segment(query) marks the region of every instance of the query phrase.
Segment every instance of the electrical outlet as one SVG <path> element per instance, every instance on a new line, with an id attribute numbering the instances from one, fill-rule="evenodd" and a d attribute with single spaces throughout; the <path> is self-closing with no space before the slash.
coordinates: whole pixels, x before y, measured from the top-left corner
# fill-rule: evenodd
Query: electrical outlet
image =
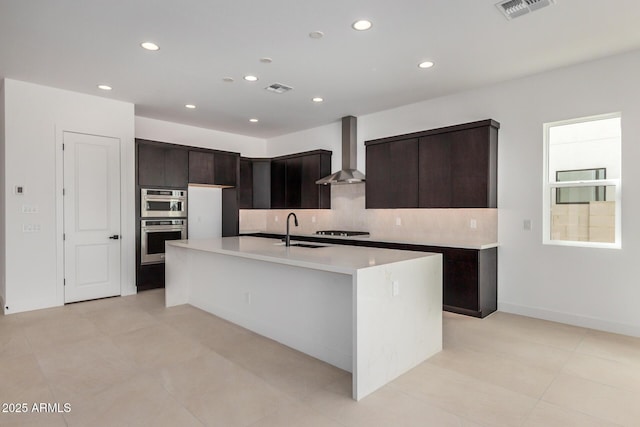
<path id="1" fill-rule="evenodd" d="M 396 226 L 400 226 L 402 225 L 402 221 L 400 217 L 396 217 L 395 221 L 396 225 Z"/>
<path id="2" fill-rule="evenodd" d="M 477 223 L 476 219 L 471 219 L 470 222 L 470 228 L 473 229 L 477 229 Z"/>
<path id="3" fill-rule="evenodd" d="M 312 216 L 312 223 L 316 223 L 316 216 Z"/>
<path id="4" fill-rule="evenodd" d="M 276 222 L 280 221 L 279 220 L 278 216 L 275 216 L 274 221 Z"/>
<path id="5" fill-rule="evenodd" d="M 532 227 L 532 223 L 530 219 L 527 219 L 523 220 L 523 229 L 526 231 L 531 231 Z"/>
<path id="6" fill-rule="evenodd" d="M 252 300 L 252 296 L 250 292 L 245 292 L 244 297 L 245 295 L 245 303 L 249 305 L 251 305 Z"/>
<path id="7" fill-rule="evenodd" d="M 38 210 L 37 206 L 25 205 L 23 205 L 22 208 L 22 213 L 33 214 L 38 212 Z"/>
<path id="8" fill-rule="evenodd" d="M 399 295 L 400 290 L 399 285 L 399 281 L 395 280 L 393 281 L 392 282 L 392 296 L 396 297 L 397 296 Z"/>

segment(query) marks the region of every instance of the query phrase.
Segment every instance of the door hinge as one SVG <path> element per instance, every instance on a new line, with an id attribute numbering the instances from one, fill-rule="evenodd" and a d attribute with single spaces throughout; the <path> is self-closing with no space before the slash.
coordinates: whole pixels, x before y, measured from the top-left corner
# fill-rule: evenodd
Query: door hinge
<path id="1" fill-rule="evenodd" d="M 66 235 L 67 234 L 63 233 L 63 241 L 66 240 Z"/>
<path id="2" fill-rule="evenodd" d="M 63 286 L 66 286 L 66 279 L 67 278 L 63 279 Z"/>
<path id="3" fill-rule="evenodd" d="M 65 144 L 63 142 L 62 146 L 62 150 L 66 149 L 65 148 Z"/>
<path id="4" fill-rule="evenodd" d="M 65 190 L 63 187 L 62 194 L 64 197 L 65 195 Z"/>

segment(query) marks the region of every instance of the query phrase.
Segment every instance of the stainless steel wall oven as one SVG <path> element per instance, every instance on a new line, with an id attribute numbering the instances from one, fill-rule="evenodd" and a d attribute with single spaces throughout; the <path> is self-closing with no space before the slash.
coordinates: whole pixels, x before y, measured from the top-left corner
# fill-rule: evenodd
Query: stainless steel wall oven
<path id="1" fill-rule="evenodd" d="M 153 220 L 141 220 L 140 246 L 141 252 L 141 264 L 149 264 L 164 263 L 165 253 L 165 242 L 169 240 L 181 240 L 187 238 L 187 219 L 155 219 Z"/>
<path id="2" fill-rule="evenodd" d="M 183 217 L 187 217 L 187 190 L 153 189 L 142 188 L 140 202 L 141 203 L 140 216 L 144 218 L 156 217 L 161 218 L 166 217 L 170 218 Z"/>

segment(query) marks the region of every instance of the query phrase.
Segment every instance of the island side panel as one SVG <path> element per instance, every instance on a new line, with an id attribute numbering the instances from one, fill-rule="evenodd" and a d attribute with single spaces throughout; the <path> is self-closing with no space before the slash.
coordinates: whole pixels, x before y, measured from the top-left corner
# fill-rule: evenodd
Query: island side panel
<path id="1" fill-rule="evenodd" d="M 358 270 L 354 277 L 354 335 L 353 399 L 359 400 L 416 366 L 436 353 L 442 350 L 442 254 L 436 254 L 427 257 Z M 397 282 L 397 295 L 394 295 L 394 281 Z"/>
<path id="2" fill-rule="evenodd" d="M 352 316 L 351 275 L 316 270 L 208 252 L 189 250 L 190 282 L 189 304 L 345 370 L 352 371 L 352 339 L 351 326 Z"/>
<path id="3" fill-rule="evenodd" d="M 178 305 L 187 304 L 189 300 L 190 278 L 189 254 L 190 250 L 171 245 L 165 245 L 165 306 L 170 307 Z"/>

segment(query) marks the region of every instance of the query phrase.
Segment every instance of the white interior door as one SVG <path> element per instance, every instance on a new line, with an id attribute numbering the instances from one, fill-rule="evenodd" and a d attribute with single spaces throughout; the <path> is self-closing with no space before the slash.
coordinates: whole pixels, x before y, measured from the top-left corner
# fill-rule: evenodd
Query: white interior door
<path id="1" fill-rule="evenodd" d="M 121 295 L 120 269 L 120 139 L 69 132 L 64 132 L 63 138 L 64 148 L 64 235 L 65 303 Z"/>

